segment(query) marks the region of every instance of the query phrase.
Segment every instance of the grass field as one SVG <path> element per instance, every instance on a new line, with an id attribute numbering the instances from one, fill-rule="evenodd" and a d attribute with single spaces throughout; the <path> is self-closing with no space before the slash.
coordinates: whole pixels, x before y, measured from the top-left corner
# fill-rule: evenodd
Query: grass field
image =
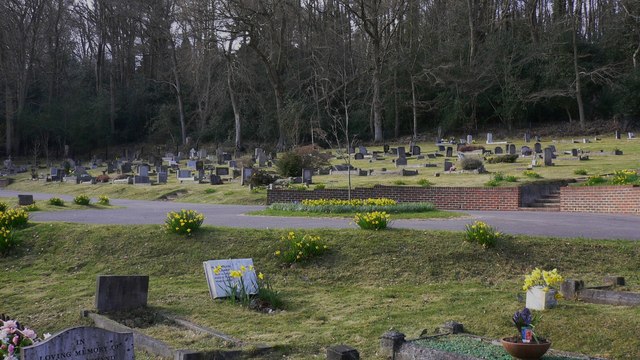
<path id="1" fill-rule="evenodd" d="M 485 250 L 463 242 L 461 233 L 399 230 L 372 232 L 357 230 L 319 230 L 309 232 L 322 237 L 331 248 L 328 254 L 307 264 L 284 268 L 273 254 L 279 239 L 286 231 L 264 230 L 243 230 L 207 227 L 189 238 L 167 234 L 158 226 L 108 226 L 36 223 L 18 233 L 25 242 L 16 254 L 0 259 L 0 284 L 1 312 L 8 313 L 40 332 L 53 332 L 86 322 L 79 317 L 81 309 L 93 309 L 96 276 L 100 274 L 144 274 L 150 276 L 149 305 L 155 310 L 171 313 L 248 341 L 278 345 L 280 358 L 302 359 L 323 358 L 325 346 L 342 343 L 357 347 L 363 359 L 376 359 L 380 335 L 393 327 L 415 339 L 425 328 L 430 332 L 448 319 L 462 322 L 469 333 L 496 338 L 514 333 L 509 320 L 514 311 L 524 306 L 517 298 L 524 275 L 537 265 L 547 269 L 556 267 L 566 278 L 583 279 L 589 284 L 599 284 L 603 275 L 613 274 L 626 276 L 630 290 L 640 291 L 640 248 L 636 242 L 519 237 L 501 240 L 495 249 Z M 619 359 L 640 359 L 640 308 L 586 304 L 563 300 L 556 309 L 545 311 L 537 331 L 553 340 L 554 348 Z M 285 298 L 285 310 L 270 314 L 258 313 L 224 301 L 214 301 L 210 298 L 202 268 L 204 260 L 252 257 L 257 269 L 273 279 L 273 285 Z M 158 336 L 172 337 L 173 330 L 151 329 Z"/>

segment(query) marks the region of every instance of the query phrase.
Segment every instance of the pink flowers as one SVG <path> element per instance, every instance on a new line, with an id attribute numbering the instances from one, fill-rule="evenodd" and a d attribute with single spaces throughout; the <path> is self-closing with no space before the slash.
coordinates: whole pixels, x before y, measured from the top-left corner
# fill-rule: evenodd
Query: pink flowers
<path id="1" fill-rule="evenodd" d="M 37 340 L 37 335 L 35 331 L 27 328 L 20 329 L 17 322 L 14 320 L 0 320 L 0 359 L 5 360 L 15 360 L 19 359 L 20 349 L 23 347 L 33 345 Z"/>

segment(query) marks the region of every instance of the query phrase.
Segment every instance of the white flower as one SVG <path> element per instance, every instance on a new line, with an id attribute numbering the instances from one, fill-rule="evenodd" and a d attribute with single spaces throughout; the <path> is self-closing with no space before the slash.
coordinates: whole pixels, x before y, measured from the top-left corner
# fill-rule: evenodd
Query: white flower
<path id="1" fill-rule="evenodd" d="M 45 333 L 44 332 L 43 337 L 45 340 L 52 336 L 50 333 Z"/>
<path id="2" fill-rule="evenodd" d="M 36 339 L 37 335 L 36 332 L 31 329 L 27 328 L 25 328 L 22 332 L 25 337 L 29 337 L 28 338 L 33 340 Z"/>

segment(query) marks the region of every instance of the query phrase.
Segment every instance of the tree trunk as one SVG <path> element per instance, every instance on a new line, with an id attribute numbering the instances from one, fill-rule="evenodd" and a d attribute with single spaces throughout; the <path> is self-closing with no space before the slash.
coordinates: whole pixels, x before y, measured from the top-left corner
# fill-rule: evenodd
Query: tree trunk
<path id="1" fill-rule="evenodd" d="M 11 155 L 13 148 L 13 138 L 14 118 L 14 114 L 12 94 L 10 87 L 7 82 L 5 85 L 5 107 L 6 129 L 6 151 L 7 155 Z"/>
<path id="2" fill-rule="evenodd" d="M 417 113 L 417 102 L 415 84 L 415 80 L 413 76 L 410 77 L 411 81 L 412 101 L 413 128 L 413 138 L 417 140 L 418 134 Z"/>
<path id="3" fill-rule="evenodd" d="M 397 138 L 399 137 L 400 120 L 399 109 L 398 98 L 397 77 L 397 69 L 398 68 L 394 69 L 394 80 L 393 84 L 394 86 L 393 90 L 394 94 L 394 137 Z"/>
<path id="4" fill-rule="evenodd" d="M 113 69 L 111 69 L 110 74 L 109 80 L 110 80 L 109 90 L 110 94 L 110 130 L 112 135 L 115 134 L 115 126 L 116 112 L 116 108 L 115 101 L 116 103 L 115 88 L 113 72 Z"/>
<path id="5" fill-rule="evenodd" d="M 240 113 L 237 105 L 235 92 L 232 85 L 233 76 L 232 71 L 233 71 L 232 66 L 228 58 L 227 67 L 227 82 L 229 95 L 234 115 L 235 125 L 235 149 L 240 150 L 242 146 L 241 127 L 241 122 Z"/>
<path id="6" fill-rule="evenodd" d="M 583 129 L 586 127 L 586 123 L 584 111 L 584 106 L 581 91 L 581 82 L 578 64 L 577 34 L 579 30 L 580 14 L 580 9 L 582 5 L 582 0 L 577 0 L 575 9 L 574 14 L 572 34 L 573 56 L 573 61 L 575 77 L 575 91 L 579 114 L 579 120 L 580 128 Z"/>
<path id="7" fill-rule="evenodd" d="M 173 76 L 175 81 L 173 85 L 176 95 L 177 102 L 178 108 L 178 113 L 181 130 L 181 141 L 182 145 L 186 145 L 186 128 L 184 112 L 182 96 L 180 79 L 178 70 L 178 66 L 175 45 L 172 38 L 168 40 L 171 41 L 171 50 L 172 52 L 171 57 L 172 61 L 171 68 Z"/>
<path id="8" fill-rule="evenodd" d="M 374 142 L 378 143 L 383 141 L 382 122 L 383 122 L 382 113 L 381 93 L 380 84 L 380 78 L 381 74 L 380 67 L 380 62 L 376 55 L 372 78 L 373 96 L 372 102 L 373 106 Z M 376 47 L 374 44 L 374 48 Z"/>

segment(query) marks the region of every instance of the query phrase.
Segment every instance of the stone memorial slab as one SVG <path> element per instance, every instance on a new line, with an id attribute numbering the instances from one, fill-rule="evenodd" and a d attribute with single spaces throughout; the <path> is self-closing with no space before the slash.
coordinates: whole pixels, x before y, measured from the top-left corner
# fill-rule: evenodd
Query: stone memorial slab
<path id="1" fill-rule="evenodd" d="M 74 170 L 74 173 L 77 175 L 82 175 L 87 173 L 85 167 L 81 166 L 76 166 Z"/>
<path id="2" fill-rule="evenodd" d="M 531 134 L 529 132 L 525 132 L 524 137 L 524 141 L 527 143 L 531 141 Z"/>
<path id="3" fill-rule="evenodd" d="M 444 156 L 449 157 L 453 157 L 453 147 L 447 147 L 446 150 L 446 155 Z"/>
<path id="4" fill-rule="evenodd" d="M 191 169 L 196 169 L 196 161 L 192 160 L 189 160 L 187 163 L 187 167 Z"/>
<path id="5" fill-rule="evenodd" d="M 397 150 L 397 154 L 399 158 L 405 158 L 406 156 L 406 151 L 404 147 L 398 147 Z"/>
<path id="6" fill-rule="evenodd" d="M 407 158 L 405 157 L 400 157 L 395 160 L 396 167 L 401 166 L 406 166 L 407 164 Z"/>
<path id="7" fill-rule="evenodd" d="M 428 152 L 427 157 L 430 159 L 436 159 L 437 156 L 435 155 L 437 154 L 429 153 Z"/>
<path id="8" fill-rule="evenodd" d="M 207 151 L 204 149 L 200 149 L 199 151 L 198 149 L 197 155 L 199 159 L 203 159 L 207 158 Z"/>
<path id="9" fill-rule="evenodd" d="M 225 152 L 224 154 L 223 152 L 223 159 L 225 162 L 233 160 L 232 159 L 232 158 L 231 154 Z"/>
<path id="10" fill-rule="evenodd" d="M 107 275 L 99 275 L 97 278 L 97 283 L 95 299 L 95 304 L 98 312 L 125 311 L 147 306 L 149 276 L 129 276 Z"/>
<path id="11" fill-rule="evenodd" d="M 215 170 L 215 175 L 220 176 L 229 176 L 230 172 L 228 167 L 216 167 Z"/>
<path id="12" fill-rule="evenodd" d="M 554 155 L 552 150 L 550 147 L 546 147 L 544 150 L 544 156 L 543 154 L 544 161 L 544 165 L 547 166 L 551 166 L 553 165 L 553 161 L 552 160 Z"/>
<path id="13" fill-rule="evenodd" d="M 359 153 L 363 155 L 366 155 L 367 153 L 367 148 L 361 145 L 359 147 Z"/>
<path id="14" fill-rule="evenodd" d="M 303 169 L 302 172 L 302 179 L 303 183 L 307 184 L 311 184 L 312 183 L 313 171 L 312 169 Z"/>
<path id="15" fill-rule="evenodd" d="M 234 292 L 238 292 L 241 282 L 239 278 L 231 276 L 231 271 L 240 271 L 242 274 L 242 282 L 244 285 L 244 292 L 248 294 L 256 294 L 258 290 L 256 273 L 253 267 L 253 261 L 250 257 L 246 259 L 212 260 L 203 262 L 204 270 L 212 299 L 230 297 Z"/>
<path id="16" fill-rule="evenodd" d="M 445 161 L 444 164 L 444 171 L 450 171 L 451 167 L 452 169 L 453 163 L 449 161 Z"/>
<path id="17" fill-rule="evenodd" d="M 486 143 L 488 144 L 492 144 L 493 142 L 493 134 L 491 133 L 487 133 L 487 138 Z"/>
<path id="18" fill-rule="evenodd" d="M 578 149 L 575 149 L 575 148 L 571 150 L 571 155 L 574 157 L 578 157 Z"/>
<path id="19" fill-rule="evenodd" d="M 244 167 L 242 168 L 241 179 L 241 185 L 243 186 L 246 184 L 248 184 L 254 172 L 254 169 L 249 167 Z"/>
<path id="20" fill-rule="evenodd" d="M 472 144 L 473 139 L 472 135 L 467 135 L 466 142 L 468 144 Z"/>
<path id="21" fill-rule="evenodd" d="M 134 339 L 132 333 L 125 333 L 115 332 L 95 327 L 76 327 L 64 330 L 39 343 L 21 349 L 22 356 L 22 360 L 53 360 L 57 359 L 74 360 L 88 360 L 93 359 L 100 360 L 104 359 L 115 360 L 134 360 Z"/>
<path id="22" fill-rule="evenodd" d="M 418 174 L 418 170 L 412 170 L 402 169 L 402 176 L 417 176 Z"/>
<path id="23" fill-rule="evenodd" d="M 508 147 L 508 154 L 513 155 L 517 154 L 516 153 L 516 148 L 515 144 L 509 144 Z"/>
<path id="24" fill-rule="evenodd" d="M 190 170 L 178 170 L 177 175 L 177 179 L 180 180 L 193 180 L 193 177 Z"/>
<path id="25" fill-rule="evenodd" d="M 135 175 L 133 178 L 133 184 L 136 185 L 151 185 L 151 182 L 149 176 L 147 176 Z"/>
<path id="26" fill-rule="evenodd" d="M 120 172 L 123 173 L 130 173 L 132 171 L 130 163 L 122 163 L 120 166 Z"/>
<path id="27" fill-rule="evenodd" d="M 421 150 L 420 146 L 414 145 L 411 150 L 413 156 L 416 156 L 421 155 Z"/>
<path id="28" fill-rule="evenodd" d="M 530 147 L 526 146 L 522 146 L 521 149 L 521 155 L 524 156 L 530 156 L 532 153 L 532 151 Z"/>
<path id="29" fill-rule="evenodd" d="M 230 161 L 229 162 L 229 167 L 233 168 L 237 168 L 237 161 L 233 160 L 232 160 Z"/>
<path id="30" fill-rule="evenodd" d="M 538 142 L 537 141 L 534 145 L 534 149 L 535 153 L 542 153 L 542 145 Z"/>
<path id="31" fill-rule="evenodd" d="M 221 177 L 217 175 L 213 174 L 211 174 L 209 180 L 211 185 L 219 185 L 223 184 Z"/>
<path id="32" fill-rule="evenodd" d="M 444 151 L 446 150 L 444 145 L 438 145 L 438 151 Z"/>
<path id="33" fill-rule="evenodd" d="M 166 184 L 168 180 L 168 173 L 166 172 L 158 172 L 157 175 L 157 182 L 161 184 Z"/>
<path id="34" fill-rule="evenodd" d="M 22 206 L 26 206 L 31 205 L 34 203 L 33 195 L 18 195 L 18 205 Z"/>
<path id="35" fill-rule="evenodd" d="M 261 167 L 265 167 L 268 159 L 267 158 L 266 154 L 263 152 L 262 152 L 257 156 L 256 161 L 258 162 L 258 166 Z"/>
<path id="36" fill-rule="evenodd" d="M 357 160 L 362 160 L 364 159 L 364 155 L 361 153 L 357 153 L 354 155 L 354 159 Z"/>
<path id="37" fill-rule="evenodd" d="M 149 166 L 144 165 L 140 165 L 138 168 L 138 175 L 141 176 L 148 177 L 149 173 Z"/>
<path id="38" fill-rule="evenodd" d="M 499 147 L 495 147 L 494 152 L 496 155 L 503 154 L 503 150 L 502 147 L 498 146 Z"/>

